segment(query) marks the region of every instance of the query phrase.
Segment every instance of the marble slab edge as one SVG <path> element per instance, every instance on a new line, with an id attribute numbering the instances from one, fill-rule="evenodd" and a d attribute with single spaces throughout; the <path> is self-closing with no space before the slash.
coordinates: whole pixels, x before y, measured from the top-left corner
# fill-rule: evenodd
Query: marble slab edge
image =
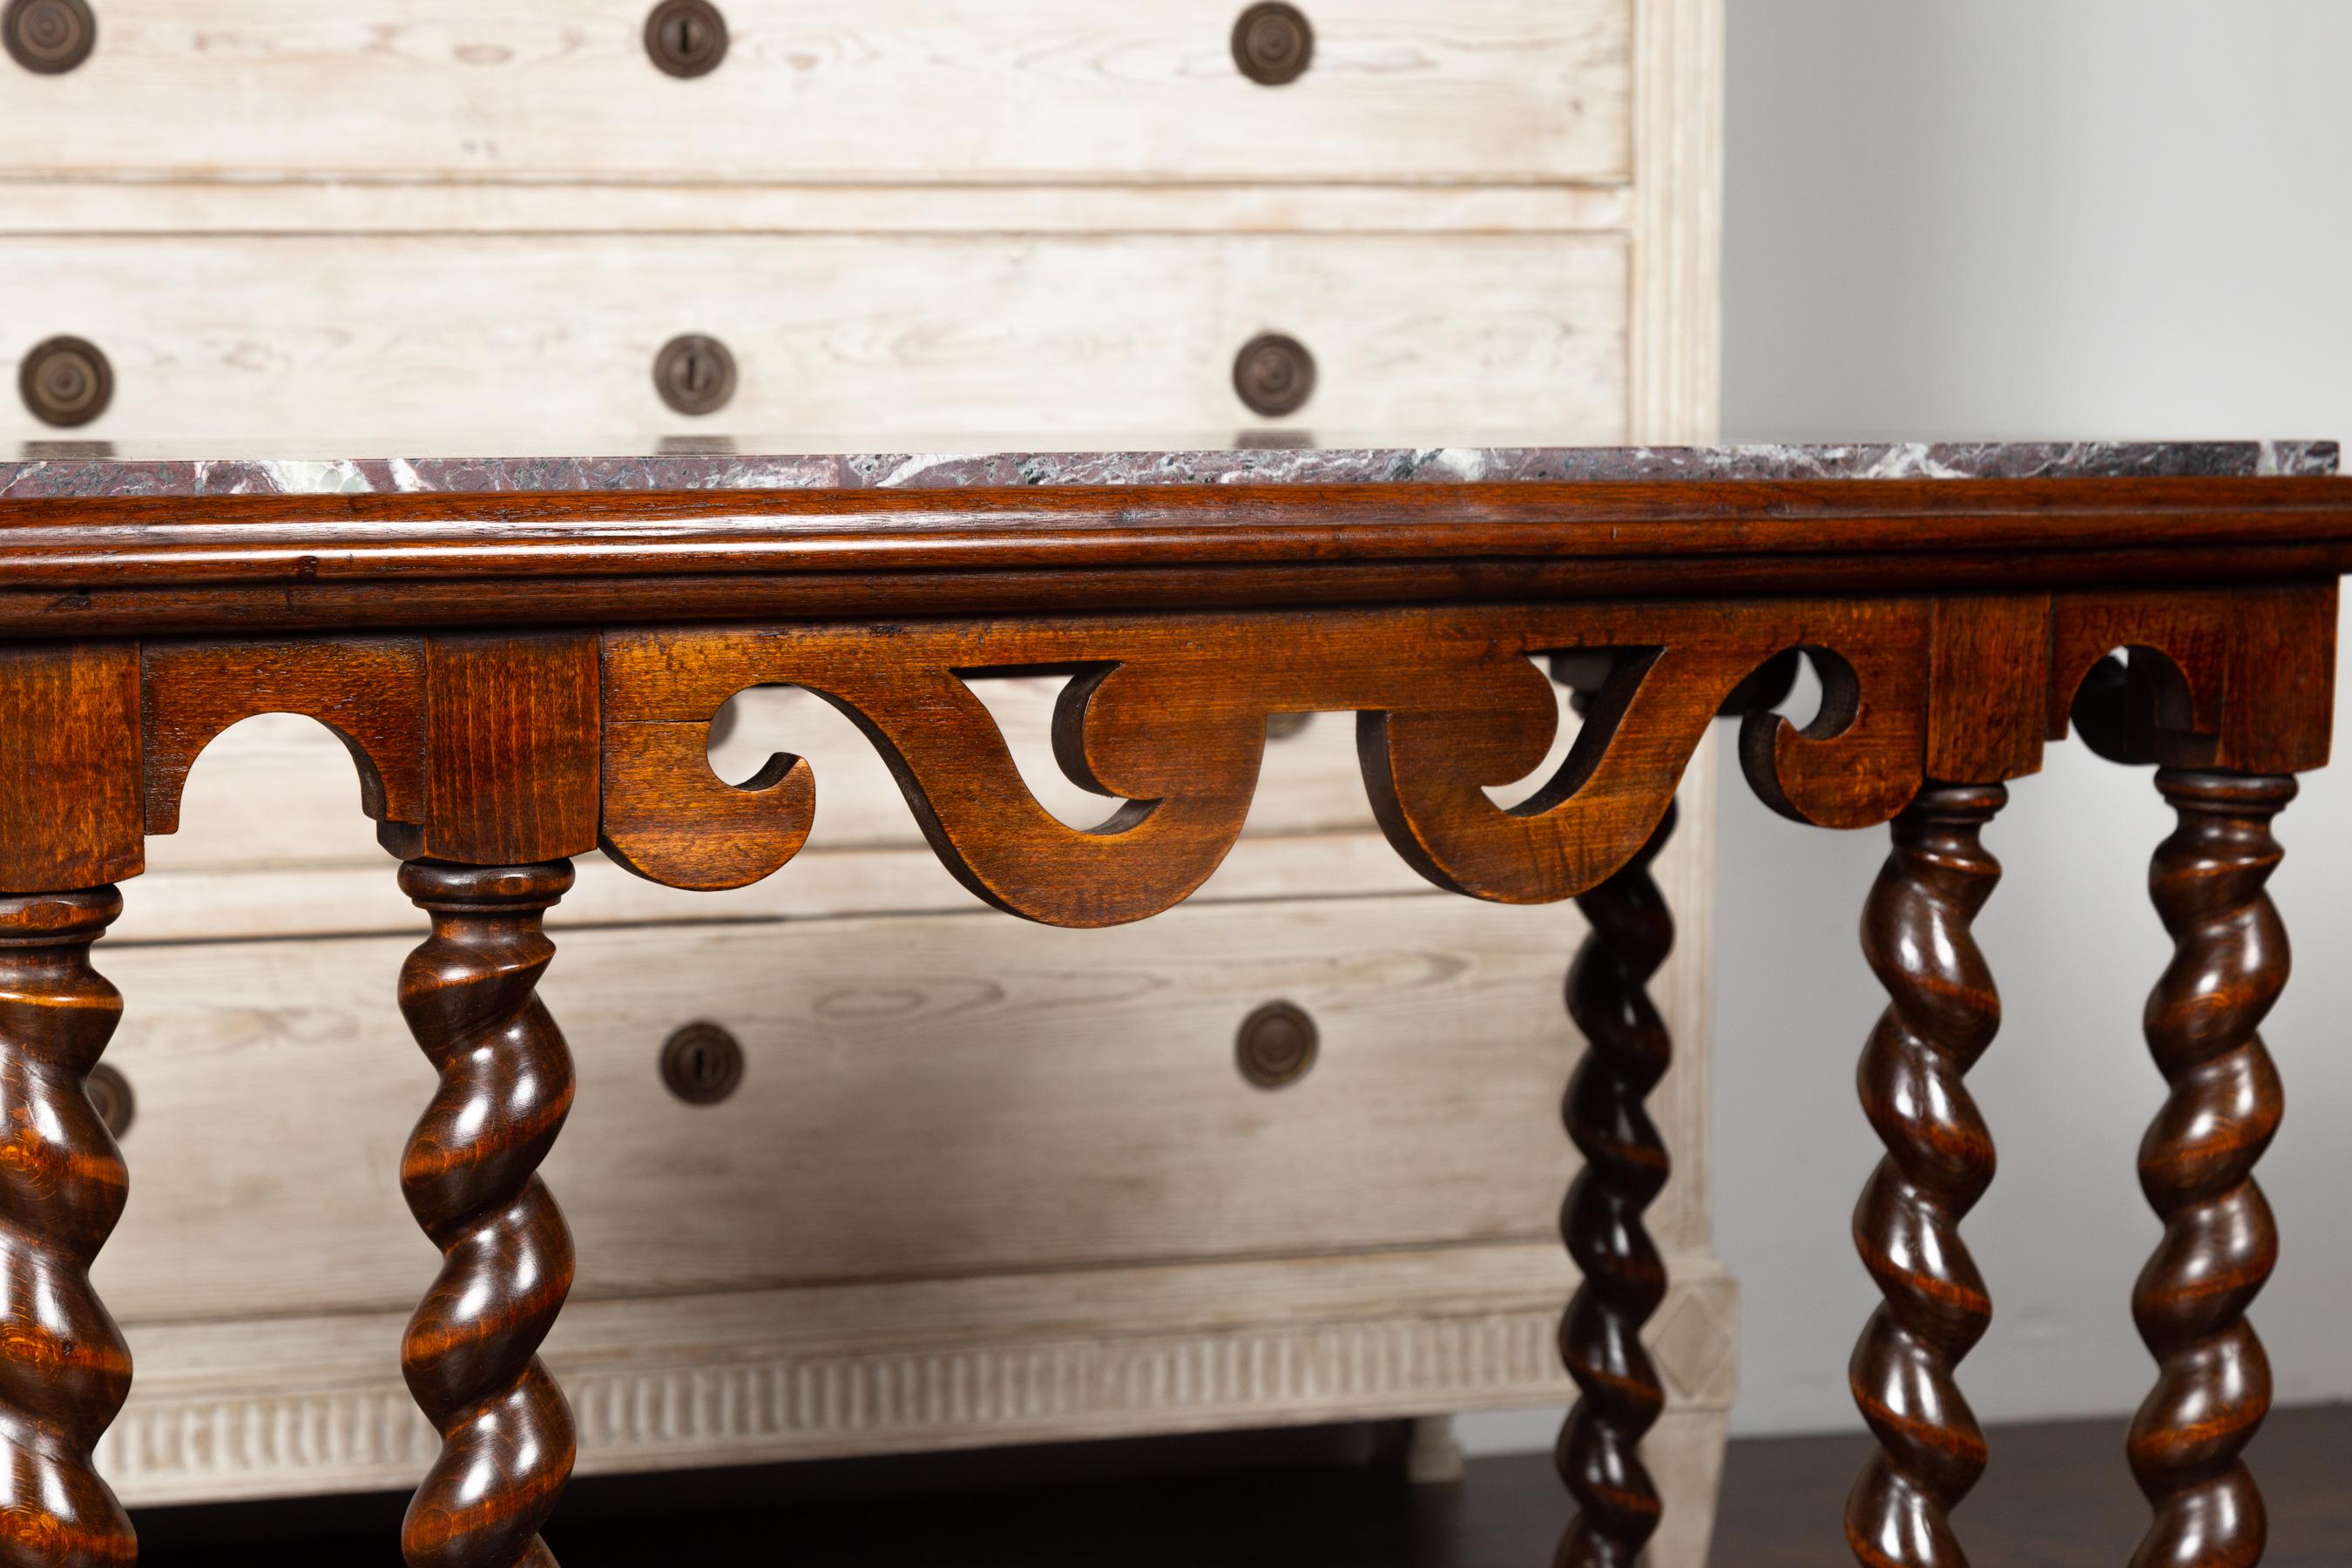
<path id="1" fill-rule="evenodd" d="M 2327 475 L 2338 470 L 2339 446 L 2334 441 L 2234 441 L 1578 447 L 1262 448 L 1066 452 L 863 453 L 805 455 L 699 450 L 605 457 L 292 459 L 158 458 L 34 448 L 15 461 L 0 461 L 0 496 L 14 498 L 674 489 L 943 489 L 1051 485 L 1297 484 L 1364 482 L 1633 481 L 1680 479 L 1843 479 Z"/>

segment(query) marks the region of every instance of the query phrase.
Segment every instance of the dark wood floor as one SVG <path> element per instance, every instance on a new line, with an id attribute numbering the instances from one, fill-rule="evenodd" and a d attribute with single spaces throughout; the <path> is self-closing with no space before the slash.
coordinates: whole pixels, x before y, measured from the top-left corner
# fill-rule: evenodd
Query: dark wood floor
<path id="1" fill-rule="evenodd" d="M 548 1540 L 566 1568 L 637 1568 L 644 1563 L 769 1564 L 788 1559 L 799 1568 L 1542 1568 L 1564 1510 L 1545 1457 L 1475 1460 L 1459 1486 L 1405 1487 L 1385 1447 L 1392 1433 L 1354 1430 L 821 1465 L 577 1483 Z M 1996 1430 L 1992 1469 L 1960 1517 L 1973 1560 L 2004 1568 L 2108 1568 L 2126 1556 L 2146 1516 L 2120 1458 L 2119 1420 Z M 1843 1436 L 1735 1443 L 1731 1448 L 1714 1561 L 1727 1568 L 1821 1568 L 1844 1561 L 1838 1523 L 1843 1496 L 1866 1445 Z M 155 1510 L 139 1520 L 149 1568 L 383 1568 L 400 1510 L 399 1499 L 371 1498 L 254 1508 Z M 2272 1508 L 2273 1545 L 2264 1568 L 2343 1568 L 2352 1556 L 2352 1405 L 2275 1413 L 2252 1456 Z"/>
<path id="2" fill-rule="evenodd" d="M 2126 1560 L 2147 1521 L 2147 1509 L 2122 1461 L 2122 1419 L 1994 1429 L 1991 1469 L 1957 1517 L 1971 1561 L 1999 1568 L 2108 1568 Z M 1867 1440 L 1840 1436 L 1733 1444 L 1713 1562 L 1727 1568 L 1815 1568 L 1845 1561 L 1835 1524 L 1847 1486 L 1867 1451 Z M 2264 1568 L 2345 1568 L 2352 1553 L 2352 1405 L 2274 1411 L 2248 1456 L 2269 1504 L 2272 1531 Z"/>

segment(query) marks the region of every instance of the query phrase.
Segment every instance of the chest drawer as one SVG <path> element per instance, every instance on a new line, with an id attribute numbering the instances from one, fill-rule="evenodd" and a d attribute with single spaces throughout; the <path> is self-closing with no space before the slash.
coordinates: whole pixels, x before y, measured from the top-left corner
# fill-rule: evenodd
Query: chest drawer
<path id="1" fill-rule="evenodd" d="M 0 358 L 11 363 L 53 332 L 88 339 L 112 363 L 111 407 L 76 435 L 131 441 L 244 443 L 280 452 L 372 431 L 467 454 L 501 446 L 535 452 L 629 432 L 690 434 L 867 430 L 1021 433 L 1025 445 L 1104 431 L 1228 430 L 1258 423 L 1234 391 L 1236 356 L 1260 333 L 1288 334 L 1315 358 L 1313 392 L 1293 422 L 1352 433 L 1398 432 L 1416 446 L 1466 440 L 1499 426 L 1615 441 L 1626 425 L 1626 246 L 1617 236 L 805 236 L 25 237 L 0 241 L 0 296 L 13 302 Z M 665 345 L 688 333 L 715 336 L 732 355 L 735 390 L 713 416 L 673 413 L 656 391 L 654 367 Z M 56 437 L 14 397 L 0 402 L 0 441 Z"/>
<path id="2" fill-rule="evenodd" d="M 684 80 L 656 68 L 646 39 L 650 0 L 490 0 L 467 6 L 417 0 L 92 0 L 97 44 L 85 64 L 54 78 L 15 71 L 0 99 L 0 139 L 22 175 L 644 181 L 1284 180 L 1618 180 L 1628 170 L 1631 0 L 1301 0 L 1314 37 L 1307 71 L 1278 89 L 1253 82 L 1238 67 L 1233 36 L 1245 0 L 1026 0 L 1018 5 L 952 0 L 719 0 L 728 47 L 709 73 Z"/>
<path id="3" fill-rule="evenodd" d="M 581 1080 L 573 1115 L 546 1169 L 580 1243 L 580 1299 L 1219 1257 L 1296 1255 L 1547 1237 L 1573 1159 L 1556 1114 L 1575 1044 L 1559 994 L 1580 925 L 1572 908 L 1508 909 L 1418 896 L 1181 909 L 1146 925 L 1108 931 L 1052 931 L 987 914 L 563 932 L 543 991 L 572 1043 Z M 406 1307 L 429 1276 L 430 1254 L 395 1190 L 399 1149 L 434 1080 L 387 999 L 409 938 L 119 948 L 102 954 L 129 1006 L 110 1057 L 136 1095 L 131 1205 L 94 1271 L 106 1300 L 125 1321 Z M 1236 1032 L 1256 1008 L 1280 999 L 1305 1009 L 1320 1038 L 1313 1067 L 1287 1088 L 1255 1088 L 1239 1070 Z M 665 1089 L 656 1059 L 673 1030 L 707 1019 L 740 1040 L 745 1070 L 731 1099 L 697 1107 Z"/>

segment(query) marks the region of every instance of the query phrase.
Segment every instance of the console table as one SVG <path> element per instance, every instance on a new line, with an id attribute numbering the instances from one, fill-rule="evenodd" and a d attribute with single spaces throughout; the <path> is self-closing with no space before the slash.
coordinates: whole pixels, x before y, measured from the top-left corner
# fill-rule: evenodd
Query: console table
<path id="1" fill-rule="evenodd" d="M 2 1563 L 130 1563 L 133 1535 L 90 1456 L 129 1390 L 131 1352 L 88 1280 L 126 1198 L 125 1163 L 84 1089 L 123 1007 L 89 957 L 206 742 L 253 713 L 310 714 L 348 745 L 376 832 L 431 930 L 398 975 L 397 1004 L 440 1079 L 397 1173 L 415 1218 L 446 1258 L 398 1351 L 410 1389 L 443 1436 L 404 1531 L 415 1568 L 552 1563 L 539 1538 L 573 1461 L 572 1413 L 537 1356 L 571 1286 L 573 1249 L 555 1199 L 535 1175 L 573 1100 L 571 1058 L 535 985 L 555 953 L 541 926 L 589 849 L 674 888 L 731 889 L 783 870 L 808 837 L 819 780 L 791 754 L 736 786 L 708 763 L 712 714 L 749 687 L 800 686 L 847 713 L 887 763 L 942 863 L 981 900 L 1034 921 L 1098 928 L 1158 914 L 1202 886 L 1240 833 L 1271 719 L 1353 711 L 1366 792 L 1396 853 L 1438 887 L 1503 903 L 1578 900 L 1593 928 L 1569 975 L 1567 1006 L 1591 1047 L 1567 1089 L 1565 1122 L 1585 1162 L 1561 1217 L 1581 1278 L 1558 1342 L 1581 1395 L 1558 1448 L 1575 1508 L 1560 1563 L 1632 1564 L 1660 1520 L 1639 1451 L 1665 1393 L 1640 1336 L 1668 1283 L 1642 1215 L 1666 1181 L 1669 1155 L 1643 1108 L 1671 1047 L 1644 988 L 1674 935 L 1648 865 L 1673 825 L 1675 784 L 1718 713 L 1737 715 L 1748 781 L 1780 814 L 1827 828 L 1892 826 L 1893 852 L 1863 911 L 1863 942 L 1891 1002 L 1862 1056 L 1861 1100 L 1888 1151 L 1855 1210 L 1856 1246 L 1885 1299 L 1854 1350 L 1851 1381 L 1878 1450 L 1851 1496 L 1846 1535 L 1861 1562 L 1942 1568 L 1963 1561 L 1950 1513 L 1983 1469 L 1986 1448 L 1956 1376 L 1992 1310 L 1958 1227 L 1993 1175 L 1992 1142 L 1963 1080 L 1997 1030 L 1999 1001 L 1969 926 L 2000 875 L 1981 839 L 2017 777 L 2072 728 L 2104 756 L 2154 765 L 2179 826 L 2156 850 L 2149 889 L 2177 948 L 2147 1007 L 2147 1043 L 2173 1089 L 2139 1152 L 2145 1189 L 2166 1230 L 2131 1299 L 2158 1373 L 2129 1444 L 2155 1521 L 2135 1563 L 2246 1565 L 2262 1554 L 2263 1507 L 2239 1455 L 2269 1405 L 2269 1372 L 2245 1312 L 2273 1267 L 2277 1237 L 2252 1173 L 2282 1105 L 2257 1028 L 2287 975 L 2285 936 L 2263 887 L 2280 853 L 2269 825 L 2328 752 L 2338 575 L 2352 563 L 2352 491 L 2329 446 L 1045 454 L 1040 456 L 351 461 L 353 493 L 272 494 L 272 464 L 58 455 L 0 466 L 0 1144 Z M 1115 805 L 1088 830 L 1041 810 L 965 677 L 1009 670 L 1066 676 L 1053 731 L 1061 768 Z M 1509 809 L 1486 794 L 1535 770 L 1554 737 L 1554 679 L 1579 690 L 1584 722 L 1555 778 Z M 1822 710 L 1801 728 L 1776 712 L 1799 656 L 1821 676 Z"/>

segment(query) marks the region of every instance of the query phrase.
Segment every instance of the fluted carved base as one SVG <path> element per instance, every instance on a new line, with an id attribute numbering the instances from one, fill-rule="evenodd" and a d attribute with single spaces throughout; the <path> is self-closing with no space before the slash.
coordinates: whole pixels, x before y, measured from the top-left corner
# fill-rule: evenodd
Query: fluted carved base
<path id="1" fill-rule="evenodd" d="M 83 1089 L 121 1016 L 121 995 L 89 963 L 89 947 L 121 910 L 119 893 L 110 886 L 76 892 L 0 897 L 0 1108 L 6 1139 L 0 1148 L 0 1424 L 6 1448 L 5 1495 L 0 1499 L 0 1564 L 7 1568 L 83 1568 L 135 1562 L 136 1542 L 127 1516 L 92 1465 L 91 1451 L 129 1394 L 131 1367 L 125 1340 L 90 1286 L 89 1266 L 121 1215 L 128 1187 L 122 1155 Z"/>
<path id="2" fill-rule="evenodd" d="M 2155 1510 L 2152 1525 L 2131 1561 L 2135 1568 L 2246 1568 L 2262 1558 L 2268 1527 L 2260 1493 L 2240 1456 L 2270 1408 L 2271 1369 L 2245 1313 L 2276 1263 L 2275 1221 L 2252 1172 L 2274 1134 L 2284 1109 L 2280 1079 L 2257 1030 L 2288 978 L 2285 929 L 2263 888 L 2282 856 L 2269 824 L 2296 793 L 2294 779 L 2165 768 L 2156 781 L 2179 818 L 2150 865 L 2150 894 L 2176 950 L 2145 1009 L 2145 1034 L 2171 1091 L 2141 1144 L 2141 1186 L 2166 1229 L 2134 1290 L 2134 1319 L 2160 1367 L 2156 1385 L 2134 1418 L 2128 1449 L 2134 1475 Z"/>
<path id="3" fill-rule="evenodd" d="M 1643 1104 L 1671 1064 L 1671 1037 L 1645 987 L 1671 951 L 1675 925 L 1650 867 L 1675 825 L 1672 805 L 1634 860 L 1576 900 L 1591 927 L 1567 978 L 1568 1010 L 1589 1045 L 1564 1099 L 1564 1121 L 1585 1163 L 1561 1210 L 1562 1235 L 1583 1279 L 1561 1322 L 1559 1349 L 1580 1393 L 1556 1447 L 1556 1465 L 1580 1510 L 1555 1554 L 1557 1568 L 1631 1568 L 1661 1521 L 1661 1498 L 1639 1454 L 1641 1441 L 1664 1411 L 1664 1389 L 1639 1334 L 1666 1293 L 1665 1266 L 1641 1217 L 1667 1182 L 1669 1154 Z"/>
<path id="4" fill-rule="evenodd" d="M 1844 1521 L 1850 1550 L 1870 1568 L 1962 1568 L 1967 1562 L 1949 1517 L 1986 1468 L 1986 1440 L 1957 1382 L 1956 1367 L 1990 1327 L 1990 1298 L 1959 1232 L 1960 1222 L 1990 1185 L 1996 1164 L 1990 1134 L 1962 1079 L 1999 1029 L 1999 995 L 1969 926 L 1998 882 L 2000 866 L 1980 845 L 1980 831 L 2007 800 L 2002 785 L 1928 784 L 1892 825 L 1893 850 L 1866 903 L 1861 931 L 1865 957 L 1891 998 L 1863 1053 L 1856 1078 L 1863 1106 L 1887 1152 L 1864 1188 L 1852 1221 L 1856 1248 L 1885 1299 L 1857 1342 L 1849 1367 L 1851 1389 L 1878 1447 L 1849 1496 Z"/>
<path id="5" fill-rule="evenodd" d="M 410 1568 L 555 1568 L 539 1534 L 572 1468 L 576 1443 L 571 1410 L 536 1353 L 554 1322 L 573 1279 L 573 1246 L 559 1210 L 536 1172 L 563 1124 L 575 1088 L 569 1050 L 535 989 L 553 951 L 541 920 L 573 880 L 569 862 L 474 868 L 420 860 L 403 866 L 401 887 L 433 917 L 433 934 L 409 956 L 401 973 L 400 1005 L 416 1039 L 442 1075 L 439 1090 L 410 1139 L 401 1179 L 412 1213 L 446 1256 L 441 1274 L 411 1321 L 402 1350 L 408 1387 L 443 1436 L 443 1449 L 407 1511 L 402 1543 Z"/>

